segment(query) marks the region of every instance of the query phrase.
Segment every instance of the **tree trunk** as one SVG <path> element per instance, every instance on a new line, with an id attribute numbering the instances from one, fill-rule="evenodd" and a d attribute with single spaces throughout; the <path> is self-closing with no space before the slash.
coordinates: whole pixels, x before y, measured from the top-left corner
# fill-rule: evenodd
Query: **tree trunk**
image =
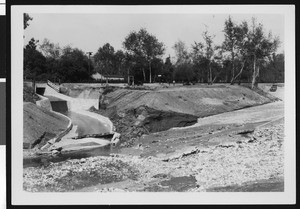
<path id="1" fill-rule="evenodd" d="M 143 75 L 144 83 L 146 81 L 146 77 L 144 68 L 142 68 Z"/>
<path id="2" fill-rule="evenodd" d="M 242 66 L 240 71 L 231 81 L 231 85 L 233 85 L 237 78 L 242 74 L 245 63 L 245 61 L 243 61 Z"/>
<path id="3" fill-rule="evenodd" d="M 128 81 L 128 85 L 130 85 L 130 81 L 129 70 L 129 66 L 127 70 Z"/>
<path id="4" fill-rule="evenodd" d="M 213 80 L 211 82 L 211 86 L 213 84 L 218 76 L 215 76 Z"/>
<path id="5" fill-rule="evenodd" d="M 252 90 L 254 87 L 257 87 L 257 78 L 259 74 L 259 67 L 256 67 L 256 58 L 254 58 L 253 67 L 252 83 L 251 86 Z"/>
<path id="6" fill-rule="evenodd" d="M 210 63 L 209 65 L 209 73 L 210 75 L 209 78 L 210 76 L 209 80 L 209 84 L 212 85 L 212 71 Z"/>
<path id="7" fill-rule="evenodd" d="M 211 83 L 212 85 L 221 73 L 223 71 L 219 71 L 212 80 Z"/>
<path id="8" fill-rule="evenodd" d="M 34 93 L 36 93 L 36 79 L 34 75 L 33 84 Z"/>
<path id="9" fill-rule="evenodd" d="M 232 51 L 232 78 L 231 83 L 234 79 L 235 75 L 234 62 L 234 54 Z"/>
<path id="10" fill-rule="evenodd" d="M 150 73 L 149 83 L 152 83 L 152 79 L 151 70 L 151 61 L 149 64 L 149 75 Z"/>
<path id="11" fill-rule="evenodd" d="M 207 83 L 209 86 L 209 71 L 208 69 L 207 76 Z"/>

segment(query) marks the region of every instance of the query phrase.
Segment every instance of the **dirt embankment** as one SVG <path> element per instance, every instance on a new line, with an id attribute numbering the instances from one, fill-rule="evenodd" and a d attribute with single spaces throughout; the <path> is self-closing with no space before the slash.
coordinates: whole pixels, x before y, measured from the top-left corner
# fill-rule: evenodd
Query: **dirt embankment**
<path id="1" fill-rule="evenodd" d="M 167 130 L 173 127 L 181 127 L 195 124 L 199 118 L 231 111 L 244 108 L 268 103 L 276 100 L 276 98 L 242 86 L 218 85 L 207 87 L 208 86 L 200 86 L 171 88 L 167 88 L 155 90 L 140 90 L 113 88 L 107 91 L 100 103 L 100 110 L 91 109 L 91 111 L 107 116 L 112 120 L 118 132 L 122 133 L 121 141 L 124 146 L 131 146 L 134 140 L 145 134 Z"/>
<path id="2" fill-rule="evenodd" d="M 47 141 L 54 137 L 62 131 L 66 130 L 69 122 L 66 118 L 53 112 L 41 107 L 39 107 L 32 103 L 25 102 L 23 105 L 23 113 L 24 111 L 23 119 L 24 123 L 23 124 L 23 148 L 31 148 L 38 144 L 40 146 L 44 145 Z"/>

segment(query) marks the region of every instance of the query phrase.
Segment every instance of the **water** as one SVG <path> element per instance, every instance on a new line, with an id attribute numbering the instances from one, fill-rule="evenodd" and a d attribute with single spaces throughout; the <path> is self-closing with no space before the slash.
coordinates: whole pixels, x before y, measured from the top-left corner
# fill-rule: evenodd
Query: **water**
<path id="1" fill-rule="evenodd" d="M 42 156 L 38 156 L 33 158 L 27 159 L 23 159 L 23 168 L 32 167 L 47 166 L 52 162 L 54 163 L 64 161 L 71 159 L 78 159 L 91 157 L 96 156 L 108 156 L 112 153 L 117 153 L 118 151 L 119 150 L 115 149 L 117 147 L 112 147 L 109 143 L 109 145 L 103 147 L 91 149 L 89 150 L 83 150 L 74 152 L 70 152 L 53 156 L 53 155 Z"/>

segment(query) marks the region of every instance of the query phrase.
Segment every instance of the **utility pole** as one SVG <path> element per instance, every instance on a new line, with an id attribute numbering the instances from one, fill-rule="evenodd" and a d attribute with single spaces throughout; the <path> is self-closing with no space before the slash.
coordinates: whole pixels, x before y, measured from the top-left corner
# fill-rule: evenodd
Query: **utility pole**
<path id="1" fill-rule="evenodd" d="M 90 73 L 90 55 L 92 55 L 92 52 L 87 52 L 87 53 L 89 57 L 89 75 Z"/>

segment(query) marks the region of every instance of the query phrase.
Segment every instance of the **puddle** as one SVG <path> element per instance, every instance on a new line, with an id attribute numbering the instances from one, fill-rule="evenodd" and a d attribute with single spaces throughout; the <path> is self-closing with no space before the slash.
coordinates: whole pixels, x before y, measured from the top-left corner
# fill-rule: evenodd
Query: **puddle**
<path id="1" fill-rule="evenodd" d="M 91 157 L 98 156 L 108 156 L 113 153 L 119 153 L 119 148 L 118 146 L 114 147 L 110 144 L 102 147 L 98 147 L 87 150 L 80 150 L 72 151 L 54 156 L 53 155 L 39 156 L 31 158 L 27 158 L 23 159 L 23 168 L 32 167 L 48 166 L 51 162 L 55 163 L 58 162 L 65 161 L 69 159 L 78 159 Z"/>

